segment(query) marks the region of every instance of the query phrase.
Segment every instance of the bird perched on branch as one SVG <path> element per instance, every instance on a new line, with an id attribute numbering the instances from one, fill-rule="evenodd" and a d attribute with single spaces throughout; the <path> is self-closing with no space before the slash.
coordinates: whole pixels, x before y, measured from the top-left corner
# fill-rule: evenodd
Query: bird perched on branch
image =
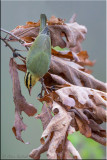
<path id="1" fill-rule="evenodd" d="M 31 94 L 31 90 L 32 88 L 40 78 L 41 78 L 48 72 L 51 59 L 51 44 L 50 33 L 48 27 L 49 26 L 46 26 L 47 19 L 45 14 L 41 14 L 40 17 L 40 29 L 39 33 L 34 42 L 30 48 L 28 52 L 27 58 L 26 59 L 26 63 L 27 71 L 25 75 L 24 82 L 25 82 L 25 86 L 28 88 L 29 94 Z"/>

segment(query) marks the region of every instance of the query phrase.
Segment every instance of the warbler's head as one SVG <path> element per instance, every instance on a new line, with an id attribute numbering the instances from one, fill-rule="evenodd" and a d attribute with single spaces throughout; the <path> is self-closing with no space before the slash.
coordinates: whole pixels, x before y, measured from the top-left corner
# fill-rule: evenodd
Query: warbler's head
<path id="1" fill-rule="evenodd" d="M 27 71 L 24 78 L 25 85 L 28 89 L 30 96 L 31 94 L 31 90 L 32 88 L 39 79 L 40 78 L 38 78 L 34 75 L 32 74 L 28 71 Z"/>

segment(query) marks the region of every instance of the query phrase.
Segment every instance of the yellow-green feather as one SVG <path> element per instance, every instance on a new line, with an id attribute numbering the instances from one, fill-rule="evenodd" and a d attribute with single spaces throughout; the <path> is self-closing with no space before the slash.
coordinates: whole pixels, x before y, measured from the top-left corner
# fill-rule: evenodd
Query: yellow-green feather
<path id="1" fill-rule="evenodd" d="M 31 87 L 33 87 L 38 80 L 47 72 L 48 72 L 51 59 L 51 43 L 49 31 L 48 26 L 47 28 L 46 23 L 47 19 L 45 14 L 41 14 L 40 19 L 40 31 L 39 35 L 36 38 L 34 42 L 30 48 L 26 59 L 27 72 L 25 76 L 25 84 L 28 89 Z"/>

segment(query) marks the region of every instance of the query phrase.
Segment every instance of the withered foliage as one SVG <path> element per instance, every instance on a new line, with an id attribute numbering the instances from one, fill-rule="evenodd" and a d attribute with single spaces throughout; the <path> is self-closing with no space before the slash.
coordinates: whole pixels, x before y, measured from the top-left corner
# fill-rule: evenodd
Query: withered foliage
<path id="1" fill-rule="evenodd" d="M 21 89 L 19 79 L 17 68 L 17 66 L 13 58 L 11 58 L 10 61 L 9 65 L 10 67 L 10 74 L 12 79 L 13 85 L 13 98 L 15 105 L 15 121 L 14 125 L 12 129 L 17 139 L 23 142 L 24 142 L 21 137 L 21 132 L 26 129 L 26 125 L 23 123 L 21 113 L 23 111 L 29 116 L 34 116 L 35 114 L 36 112 L 37 114 L 37 110 L 32 104 L 28 104 L 25 99 L 23 95 L 21 93 Z"/>
<path id="2" fill-rule="evenodd" d="M 87 31 L 86 27 L 78 24 L 77 22 L 71 23 L 64 23 L 64 20 L 62 20 L 53 16 L 50 19 L 50 21 L 47 21 L 47 24 L 49 24 L 50 35 L 51 37 L 51 42 L 53 47 L 58 46 L 62 48 L 64 48 L 66 47 L 72 50 L 72 51 L 79 52 L 81 49 L 81 42 L 85 39 L 85 35 Z M 25 26 L 19 26 L 12 30 L 12 33 L 23 40 L 28 43 L 31 43 L 30 45 L 32 44 L 31 42 L 36 38 L 39 32 L 40 21 L 36 22 L 38 23 L 31 22 L 27 22 Z M 9 38 L 11 41 L 15 41 L 16 39 L 14 37 L 10 36 Z M 65 40 L 63 38 L 64 36 Z"/>
<path id="3" fill-rule="evenodd" d="M 107 92 L 106 94 L 107 85 L 104 83 L 96 79 L 90 74 L 91 70 L 87 69 L 86 66 L 93 66 L 95 62 L 90 61 L 88 55 L 87 51 L 83 51 L 81 45 L 82 41 L 85 39 L 85 35 L 87 31 L 86 27 L 78 24 L 75 20 L 74 16 L 69 23 L 65 23 L 65 21 L 59 18 L 52 16 L 49 21 L 47 19 L 47 24 L 49 27 L 51 38 L 51 42 L 53 47 L 58 46 L 62 48 L 68 48 L 68 50 L 60 51 L 56 50 L 52 47 L 52 52 L 51 63 L 49 71 L 44 76 L 44 82 L 46 89 L 43 97 L 38 99 L 43 105 L 40 115 L 36 115 L 36 119 L 41 119 L 43 127 L 43 132 L 40 140 L 42 145 L 37 149 L 33 149 L 29 155 L 32 159 L 40 159 L 41 154 L 47 151 L 47 159 L 81 159 L 79 152 L 75 148 L 70 141 L 67 140 L 67 136 L 79 130 L 81 134 L 82 134 L 88 138 L 92 138 L 93 139 L 101 144 L 106 145 L 106 132 L 100 125 L 104 122 L 106 122 L 106 116 L 107 114 L 105 108 L 107 104 Z M 10 73 L 12 78 L 13 84 L 13 97 L 15 105 L 15 122 L 13 130 L 17 139 L 23 141 L 21 137 L 21 131 L 25 130 L 26 126 L 23 122 L 21 118 L 21 112 L 23 111 L 29 116 L 33 116 L 37 111 L 34 107 L 26 102 L 25 98 L 21 95 L 21 91 L 19 79 L 17 70 L 21 71 L 26 72 L 26 61 L 21 65 L 16 63 L 14 59 L 10 59 Z M 39 32 L 40 21 L 36 22 L 27 22 L 26 25 L 17 27 L 11 31 L 16 36 L 25 41 L 25 46 L 31 46 L 34 40 L 37 36 Z M 10 36 L 9 39 L 11 41 L 15 41 L 14 37 Z"/>

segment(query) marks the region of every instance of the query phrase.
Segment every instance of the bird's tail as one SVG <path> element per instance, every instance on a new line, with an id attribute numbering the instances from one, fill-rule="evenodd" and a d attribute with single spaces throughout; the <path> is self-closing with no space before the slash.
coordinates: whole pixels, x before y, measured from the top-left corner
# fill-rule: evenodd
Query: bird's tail
<path id="1" fill-rule="evenodd" d="M 45 14 L 41 14 L 40 17 L 40 32 L 45 28 L 47 20 L 47 18 Z"/>

